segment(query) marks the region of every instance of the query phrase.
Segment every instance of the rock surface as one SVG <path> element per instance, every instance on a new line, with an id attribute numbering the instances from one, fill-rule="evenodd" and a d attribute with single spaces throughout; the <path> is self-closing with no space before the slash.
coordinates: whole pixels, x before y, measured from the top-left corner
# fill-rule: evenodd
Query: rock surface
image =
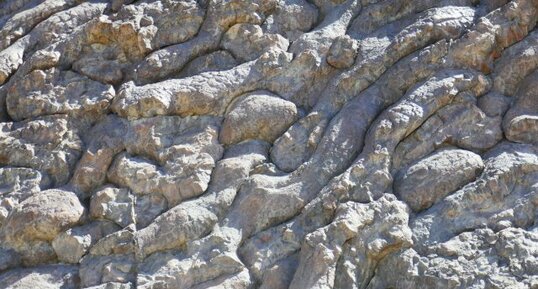
<path id="1" fill-rule="evenodd" d="M 5 0 L 0 2 L 0 288 L 171 289 L 393 288 L 538 288 L 538 0 L 389 0 L 385 1 L 333 0 L 143 0 Z"/>
<path id="2" fill-rule="evenodd" d="M 220 141 L 224 144 L 234 144 L 249 139 L 260 139 L 271 143 L 291 126 L 298 116 L 297 109 L 294 103 L 284 100 L 273 94 L 266 92 L 260 91 L 241 96 L 231 106 L 225 115 L 220 136 Z"/>
<path id="3" fill-rule="evenodd" d="M 421 211 L 430 207 L 444 197 L 462 186 L 471 182 L 480 174 L 484 166 L 480 156 L 469 151 L 454 149 L 449 149 L 437 152 L 420 160 L 396 174 L 394 182 L 394 193 L 409 205 L 414 211 Z"/>

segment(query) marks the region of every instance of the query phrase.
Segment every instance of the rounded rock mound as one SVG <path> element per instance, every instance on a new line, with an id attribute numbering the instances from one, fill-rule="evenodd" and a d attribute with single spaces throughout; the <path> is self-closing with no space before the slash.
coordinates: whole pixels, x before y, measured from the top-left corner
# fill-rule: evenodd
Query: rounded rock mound
<path id="1" fill-rule="evenodd" d="M 474 180 L 483 170 L 484 164 L 480 156 L 472 152 L 459 149 L 446 149 L 435 152 L 428 156 L 401 170 L 396 176 L 394 182 L 394 187 L 395 193 L 415 211 L 421 211 L 428 208 L 449 194 L 455 191 L 462 186 Z"/>
<path id="2" fill-rule="evenodd" d="M 229 145 L 237 143 L 247 139 L 260 139 L 271 143 L 287 130 L 287 128 L 297 120 L 298 116 L 298 110 L 294 103 L 280 98 L 274 94 L 268 91 L 256 91 L 242 96 L 232 103 L 225 116 L 220 136 L 220 141 L 224 144 Z"/>
<path id="3" fill-rule="evenodd" d="M 35 240 L 51 241 L 60 233 L 66 229 L 72 227 L 81 221 L 84 215 L 85 210 L 76 195 L 72 192 L 55 189 L 49 189 L 41 192 L 30 197 L 18 205 L 11 213 L 6 220 L 2 233 L 12 242 L 20 241 L 25 242 Z"/>

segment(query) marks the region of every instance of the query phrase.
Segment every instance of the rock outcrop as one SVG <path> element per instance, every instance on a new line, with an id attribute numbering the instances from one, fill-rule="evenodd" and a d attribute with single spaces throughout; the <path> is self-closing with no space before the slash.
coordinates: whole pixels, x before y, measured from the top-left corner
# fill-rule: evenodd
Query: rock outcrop
<path id="1" fill-rule="evenodd" d="M 538 288 L 538 51 L 538 0 L 361 0 L 90 0 L 0 0 L 0 288 L 164 289 L 255 288 L 267 289 L 506 288 Z"/>

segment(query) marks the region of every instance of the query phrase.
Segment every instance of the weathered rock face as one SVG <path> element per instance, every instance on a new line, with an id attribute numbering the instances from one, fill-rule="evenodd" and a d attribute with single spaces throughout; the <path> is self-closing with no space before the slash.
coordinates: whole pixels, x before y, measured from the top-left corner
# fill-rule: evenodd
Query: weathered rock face
<path id="1" fill-rule="evenodd" d="M 460 187 L 474 180 L 481 172 L 484 166 L 480 156 L 469 151 L 454 149 L 450 149 L 437 152 L 420 160 L 416 163 L 407 168 L 402 169 L 395 177 L 394 184 L 394 193 L 407 203 L 413 210 L 418 211 L 429 208 L 435 203 Z"/>
<path id="2" fill-rule="evenodd" d="M 538 27 L 538 0 L 369 0 L 142 0 L 0 0 L 0 288 L 175 289 L 261 289 L 514 288 L 538 288 Z"/>

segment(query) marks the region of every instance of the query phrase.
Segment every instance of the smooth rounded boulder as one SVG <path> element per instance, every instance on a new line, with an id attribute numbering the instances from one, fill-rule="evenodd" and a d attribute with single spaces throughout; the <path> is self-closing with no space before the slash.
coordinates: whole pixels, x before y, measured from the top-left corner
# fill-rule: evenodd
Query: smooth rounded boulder
<path id="1" fill-rule="evenodd" d="M 11 213 L 6 220 L 5 224 L 2 229 L 4 236 L 12 243 L 25 242 L 37 240 L 47 241 L 51 241 L 60 233 L 65 230 L 78 224 L 84 216 L 85 210 L 76 195 L 72 192 L 55 189 L 43 191 L 32 196 L 19 204 Z"/>
<path id="2" fill-rule="evenodd" d="M 236 102 L 232 104 L 225 117 L 220 136 L 220 141 L 227 145 L 235 144 L 248 139 L 260 139 L 271 143 L 283 133 L 285 132 L 287 128 L 297 120 L 298 116 L 298 110 L 294 103 L 280 98 L 271 92 L 265 91 L 258 91 L 241 96 Z"/>
<path id="3" fill-rule="evenodd" d="M 395 193 L 415 211 L 421 211 L 428 208 L 449 194 L 455 191 L 464 185 L 474 180 L 483 170 L 484 164 L 480 156 L 472 152 L 459 149 L 446 149 L 437 151 L 426 157 L 403 169 L 395 175 L 394 188 Z"/>

